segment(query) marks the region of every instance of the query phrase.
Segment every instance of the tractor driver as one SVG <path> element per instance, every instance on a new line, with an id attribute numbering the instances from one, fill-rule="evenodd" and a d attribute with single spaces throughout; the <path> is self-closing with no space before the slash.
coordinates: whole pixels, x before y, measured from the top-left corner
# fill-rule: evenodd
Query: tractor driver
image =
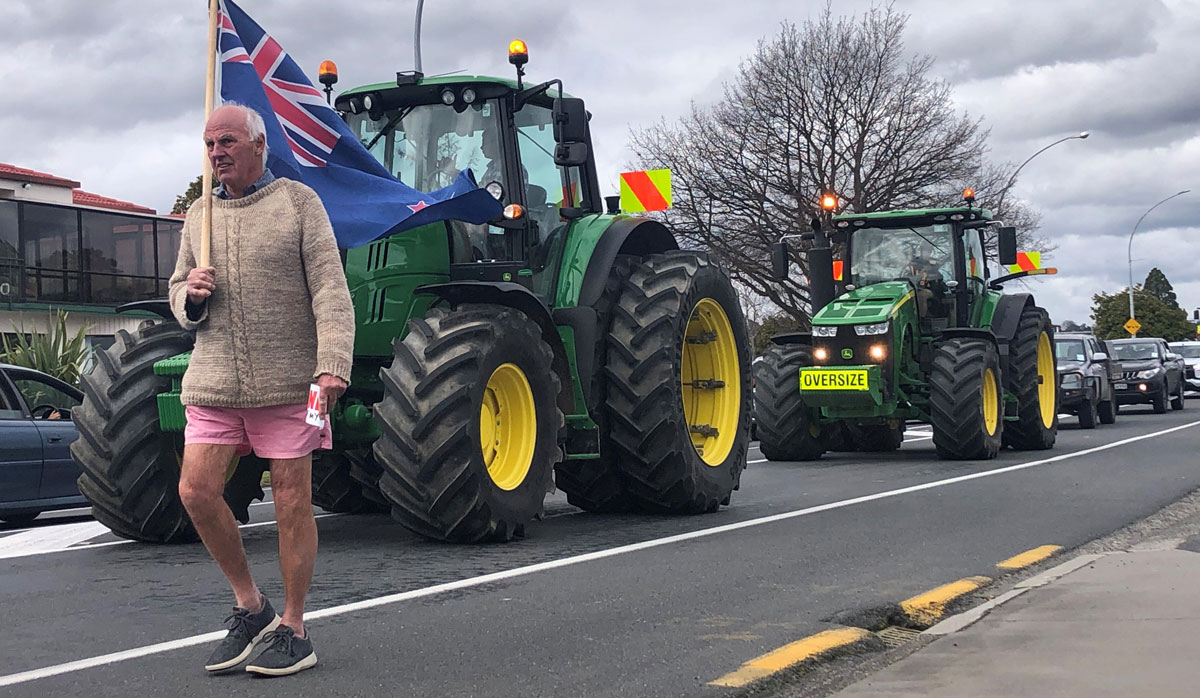
<path id="1" fill-rule="evenodd" d="M 916 296 L 919 314 L 923 317 L 928 316 L 930 308 L 930 301 L 935 299 L 934 310 L 940 314 L 941 308 L 940 297 L 947 292 L 948 288 L 943 275 L 939 258 L 932 243 L 926 242 L 921 245 L 920 251 L 909 262 L 909 277 L 916 289 Z"/>

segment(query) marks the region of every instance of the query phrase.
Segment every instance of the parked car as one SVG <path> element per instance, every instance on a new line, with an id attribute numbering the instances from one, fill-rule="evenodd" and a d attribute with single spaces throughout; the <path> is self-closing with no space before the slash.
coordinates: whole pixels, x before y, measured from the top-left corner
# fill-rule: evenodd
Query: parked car
<path id="1" fill-rule="evenodd" d="M 1169 344 L 1170 349 L 1181 356 L 1186 365 L 1185 376 L 1185 395 L 1200 396 L 1200 341 L 1183 341 Z"/>
<path id="2" fill-rule="evenodd" d="M 14 523 L 29 522 L 42 512 L 88 505 L 75 484 L 81 471 L 70 456 L 69 445 L 78 437 L 70 412 L 82 402 L 83 394 L 71 385 L 38 371 L 0 363 L 0 521 Z"/>
<path id="3" fill-rule="evenodd" d="M 1115 423 L 1117 408 L 1112 378 L 1112 363 L 1094 335 L 1083 333 L 1060 333 L 1055 335 L 1055 347 L 1060 393 L 1060 411 L 1078 416 L 1081 428 L 1092 429 L 1097 423 L 1110 424 Z"/>
<path id="4" fill-rule="evenodd" d="M 1116 360 L 1119 377 L 1114 385 L 1119 405 L 1150 403 L 1157 414 L 1167 412 L 1168 400 L 1173 409 L 1180 410 L 1184 409 L 1184 380 L 1185 364 L 1179 355 L 1171 352 L 1165 340 L 1154 338 L 1143 339 L 1133 338 L 1107 341 L 1110 357 Z"/>

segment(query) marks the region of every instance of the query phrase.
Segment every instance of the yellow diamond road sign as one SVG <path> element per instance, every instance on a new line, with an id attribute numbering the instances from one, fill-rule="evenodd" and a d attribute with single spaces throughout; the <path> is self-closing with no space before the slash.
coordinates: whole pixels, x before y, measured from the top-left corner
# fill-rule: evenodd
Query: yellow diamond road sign
<path id="1" fill-rule="evenodd" d="M 1124 325 L 1124 329 L 1131 335 L 1136 335 L 1141 328 L 1141 324 L 1134 318 L 1130 318 Z"/>

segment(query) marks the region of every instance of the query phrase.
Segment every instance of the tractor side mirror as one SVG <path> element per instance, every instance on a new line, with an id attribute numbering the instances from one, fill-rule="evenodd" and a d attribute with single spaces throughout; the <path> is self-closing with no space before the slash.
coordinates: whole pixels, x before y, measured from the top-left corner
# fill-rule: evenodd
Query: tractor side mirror
<path id="1" fill-rule="evenodd" d="M 568 167 L 583 165 L 587 162 L 588 154 L 588 147 L 586 142 L 570 142 L 568 143 L 558 143 L 555 148 L 554 157 L 555 164 L 559 166 Z"/>
<path id="2" fill-rule="evenodd" d="M 554 99 L 553 105 L 554 129 L 554 139 L 559 144 L 586 142 L 588 138 L 588 117 L 584 103 L 582 99 L 561 97 Z"/>
<path id="3" fill-rule="evenodd" d="M 1012 265 L 1017 263 L 1017 244 L 1015 227 L 1007 226 L 999 228 L 998 235 L 998 244 L 999 260 L 1000 264 L 1005 266 Z"/>
<path id="4" fill-rule="evenodd" d="M 787 243 L 781 240 L 772 244 L 771 251 L 771 255 L 772 273 L 775 279 L 782 281 L 787 280 L 789 273 L 789 248 Z"/>

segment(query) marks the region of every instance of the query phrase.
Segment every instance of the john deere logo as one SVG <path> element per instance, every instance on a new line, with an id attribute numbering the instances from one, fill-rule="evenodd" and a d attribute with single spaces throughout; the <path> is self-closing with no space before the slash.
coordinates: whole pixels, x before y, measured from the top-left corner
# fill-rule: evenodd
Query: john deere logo
<path id="1" fill-rule="evenodd" d="M 845 360 L 849 360 L 854 358 L 854 351 L 850 348 L 845 348 L 841 350 L 841 357 Z"/>

